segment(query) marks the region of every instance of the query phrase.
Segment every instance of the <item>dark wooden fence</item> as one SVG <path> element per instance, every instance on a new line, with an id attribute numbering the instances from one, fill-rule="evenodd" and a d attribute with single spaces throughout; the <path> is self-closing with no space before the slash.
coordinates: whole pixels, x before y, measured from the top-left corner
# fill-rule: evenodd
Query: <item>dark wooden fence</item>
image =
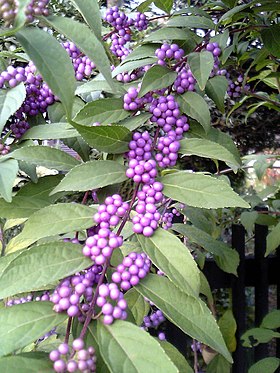
<path id="1" fill-rule="evenodd" d="M 234 363 L 232 369 L 232 373 L 248 373 L 248 355 L 246 349 L 241 345 L 240 338 L 247 328 L 246 321 L 247 317 L 246 310 L 246 296 L 245 291 L 246 287 L 254 287 L 255 293 L 255 327 L 259 326 L 263 318 L 267 313 L 269 309 L 269 285 L 277 285 L 277 308 L 280 308 L 280 248 L 275 255 L 265 258 L 264 256 L 266 249 L 266 237 L 268 233 L 268 227 L 263 225 L 255 225 L 254 255 L 245 256 L 245 231 L 243 226 L 239 225 L 232 225 L 232 247 L 238 251 L 240 258 L 240 264 L 238 268 L 238 277 L 224 272 L 217 266 L 214 260 L 210 260 L 206 261 L 203 271 L 209 282 L 211 289 L 232 288 L 232 305 L 233 313 L 237 323 L 237 330 L 236 334 L 237 342 L 237 348 L 233 355 Z M 179 329 L 168 323 L 166 334 L 168 340 L 176 346 L 184 355 L 186 351 L 186 336 Z M 268 356 L 268 348 L 267 344 L 260 344 L 254 348 L 253 362 Z M 277 338 L 276 352 L 276 356 L 280 357 L 280 342 Z"/>

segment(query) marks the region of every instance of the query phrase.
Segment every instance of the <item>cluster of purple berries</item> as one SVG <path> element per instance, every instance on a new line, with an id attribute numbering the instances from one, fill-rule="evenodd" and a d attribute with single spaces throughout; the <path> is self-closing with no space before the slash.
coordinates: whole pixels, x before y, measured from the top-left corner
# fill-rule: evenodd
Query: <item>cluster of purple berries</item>
<path id="1" fill-rule="evenodd" d="M 143 133 L 138 132 L 134 132 L 132 139 L 129 144 L 129 149 L 130 149 L 127 155 L 129 159 L 136 159 L 137 161 L 144 160 L 150 160 L 152 156 L 152 139 L 148 131 L 144 131 Z"/>
<path id="2" fill-rule="evenodd" d="M 243 88 L 244 75 L 239 75 L 235 80 L 230 80 L 229 78 L 229 84 L 227 92 L 228 96 L 232 98 L 237 98 L 241 96 L 242 92 L 242 90 L 249 90 L 250 86 L 247 84 L 246 83 Z"/>
<path id="3" fill-rule="evenodd" d="M 177 67 L 176 70 L 178 73 L 177 77 L 173 84 L 173 90 L 179 94 L 182 94 L 187 91 L 194 91 L 195 89 L 196 80 L 193 75 L 188 65 L 184 66 L 186 67 L 181 68 L 181 66 Z"/>
<path id="4" fill-rule="evenodd" d="M 136 183 L 151 184 L 155 181 L 155 177 L 157 176 L 156 164 L 155 160 L 151 159 L 146 161 L 147 160 L 142 160 L 138 161 L 137 159 L 131 159 L 129 162 L 129 167 L 126 172 L 127 177 L 132 179 Z"/>
<path id="5" fill-rule="evenodd" d="M 3 88 L 7 84 L 9 88 L 13 88 L 14 87 L 20 83 L 25 81 L 26 79 L 26 73 L 25 68 L 21 67 L 18 67 L 8 66 L 6 70 L 1 72 L 0 77 L 0 88 Z"/>
<path id="6" fill-rule="evenodd" d="M 1 155 L 5 156 L 4 155 L 8 154 L 11 148 L 9 145 L 4 144 L 0 143 L 0 155 Z"/>
<path id="7" fill-rule="evenodd" d="M 157 63 L 163 66 L 167 64 L 167 60 L 169 62 L 173 60 L 177 61 L 181 60 L 185 53 L 183 49 L 181 49 L 177 44 L 173 44 L 163 43 L 160 48 L 156 49 L 155 54 L 158 59 Z"/>
<path id="8" fill-rule="evenodd" d="M 134 26 L 138 31 L 142 31 L 147 29 L 148 25 L 148 20 L 145 14 L 141 13 L 142 12 L 137 12 L 134 21 Z"/>
<path id="9" fill-rule="evenodd" d="M 49 293 L 47 292 L 39 296 L 38 296 L 34 299 L 33 295 L 31 294 L 28 295 L 24 297 L 17 298 L 11 299 L 6 302 L 6 306 L 9 307 L 13 306 L 14 305 L 21 304 L 33 301 L 49 301 L 50 299 Z"/>
<path id="10" fill-rule="evenodd" d="M 109 196 L 105 199 L 104 204 L 101 204 L 98 208 L 98 212 L 94 216 L 94 221 L 99 224 L 101 228 L 105 228 L 114 227 L 118 225 L 120 221 L 125 215 L 129 208 L 129 204 L 127 202 L 123 202 L 122 197 L 117 194 L 113 194 L 115 195 Z"/>
<path id="11" fill-rule="evenodd" d="M 92 75 L 92 71 L 94 70 L 96 66 L 93 61 L 92 61 L 80 51 L 74 43 L 70 42 L 66 42 L 61 45 L 64 47 L 68 54 L 71 59 L 74 68 L 75 74 L 77 80 L 80 81 L 83 79 Z"/>
<path id="12" fill-rule="evenodd" d="M 113 323 L 114 319 L 121 319 L 123 320 L 127 318 L 127 312 L 125 311 L 127 307 L 127 303 L 122 292 L 118 288 L 118 287 L 114 282 L 109 284 L 101 284 L 98 290 L 98 296 L 96 302 L 97 306 L 101 307 L 102 314 L 104 315 L 103 320 L 103 324 L 109 325 Z"/>
<path id="13" fill-rule="evenodd" d="M 145 94 L 142 98 L 138 97 L 138 95 L 140 88 L 130 87 L 127 92 L 124 96 L 123 100 L 124 102 L 124 106 L 123 104 L 124 109 L 130 111 L 134 111 L 144 107 L 145 104 L 152 102 L 152 94 L 150 93 Z"/>
<path id="14" fill-rule="evenodd" d="M 11 125 L 10 128 L 15 137 L 16 138 L 18 139 L 22 137 L 22 136 L 30 127 L 28 123 L 29 122 L 23 121 L 25 120 L 20 120 L 16 119 Z"/>
<path id="15" fill-rule="evenodd" d="M 141 278 L 142 279 L 150 272 L 151 262 L 145 253 L 140 253 L 132 252 L 123 259 L 122 263 L 117 266 L 116 271 L 112 275 L 112 281 L 115 283 L 120 284 L 121 289 L 125 290 L 125 291 L 129 290 L 132 286 L 136 286 L 139 282 Z"/>
<path id="16" fill-rule="evenodd" d="M 4 21 L 6 26 L 10 26 L 13 22 L 17 14 L 20 0 L 0 0 L 0 16 Z M 48 17 L 49 12 L 47 6 L 50 0 L 30 0 L 29 4 L 26 7 L 25 14 L 28 22 L 32 22 L 36 16 L 43 15 Z"/>
<path id="17" fill-rule="evenodd" d="M 49 356 L 50 360 L 54 362 L 53 367 L 54 371 L 59 373 L 80 371 L 81 372 L 96 372 L 96 360 L 95 349 L 90 345 L 86 350 L 84 342 L 80 337 L 72 341 L 72 350 L 67 343 L 63 343 L 59 345 L 57 349 L 50 352 Z"/>
<path id="18" fill-rule="evenodd" d="M 180 143 L 177 139 L 176 141 L 173 136 L 162 136 L 164 137 L 159 137 L 158 140 L 156 148 L 158 152 L 155 157 L 155 158 L 158 163 L 159 167 L 163 168 L 167 167 L 171 167 L 175 165 L 178 157 L 178 152 L 180 148 Z"/>
<path id="19" fill-rule="evenodd" d="M 89 302 L 92 300 L 93 290 L 93 286 L 98 282 L 102 268 L 101 266 L 95 265 L 83 273 L 79 273 L 73 276 L 64 279 L 56 288 L 50 298 L 50 299 L 54 304 L 54 310 L 57 312 L 61 312 L 66 311 L 69 317 L 79 316 L 81 315 L 81 311 L 79 307 L 81 298 L 83 295 L 85 301 Z"/>
<path id="20" fill-rule="evenodd" d="M 172 212 L 166 212 L 162 215 L 162 219 L 161 220 L 163 229 L 167 230 L 171 228 L 172 227 L 172 223 L 174 216 L 180 216 L 180 212 L 176 209 L 174 208 L 173 207 Z"/>

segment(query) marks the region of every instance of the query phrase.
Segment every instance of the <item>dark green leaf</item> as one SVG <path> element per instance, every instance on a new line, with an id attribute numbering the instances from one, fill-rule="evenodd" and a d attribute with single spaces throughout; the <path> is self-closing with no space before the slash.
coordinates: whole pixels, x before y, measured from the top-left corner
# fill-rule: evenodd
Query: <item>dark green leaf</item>
<path id="1" fill-rule="evenodd" d="M 31 127 L 21 138 L 21 140 L 32 139 L 42 140 L 49 139 L 55 140 L 56 139 L 70 138 L 79 136 L 78 132 L 74 129 L 67 123 L 54 123 L 50 124 L 40 125 L 33 127 Z"/>
<path id="2" fill-rule="evenodd" d="M 171 10 L 173 5 L 173 0 L 154 0 L 154 5 L 160 9 L 167 13 L 170 13 Z"/>
<path id="3" fill-rule="evenodd" d="M 261 325 L 261 327 L 271 329 L 275 329 L 280 327 L 280 310 L 276 310 L 276 309 L 267 314 L 263 319 Z"/>
<path id="4" fill-rule="evenodd" d="M 199 86 L 201 90 L 204 90 L 207 81 L 213 68 L 214 64 L 214 59 L 212 53 L 207 51 L 203 51 L 199 52 L 194 52 L 188 55 L 188 63 L 192 72 L 192 73 L 197 81 Z"/>
<path id="5" fill-rule="evenodd" d="M 126 299 L 128 307 L 130 310 L 134 318 L 137 325 L 140 326 L 142 325 L 144 316 L 148 314 L 150 307 L 147 301 L 145 301 L 142 295 L 133 288 L 126 292 L 126 293 L 124 297 Z"/>
<path id="6" fill-rule="evenodd" d="M 144 42 L 158 41 L 167 40 L 185 40 L 188 38 L 195 38 L 196 35 L 193 35 L 189 30 L 177 28 L 167 27 L 169 28 L 162 28 L 152 32 L 144 39 Z"/>
<path id="7" fill-rule="evenodd" d="M 169 279 L 186 293 L 198 296 L 200 287 L 199 271 L 193 258 L 186 246 L 177 238 L 172 234 L 162 229 L 158 228 L 152 236 L 148 238 L 142 235 L 137 235 L 137 236 L 142 248 L 147 254 L 152 261 L 160 270 L 164 272 Z"/>
<path id="8" fill-rule="evenodd" d="M 268 358 L 264 358 L 259 361 L 251 366 L 248 371 L 248 373 L 265 373 L 263 372 L 270 373 L 275 373 L 279 367 L 280 365 L 280 359 L 279 359 L 275 357 L 266 357 Z"/>
<path id="9" fill-rule="evenodd" d="M 111 373 L 117 372 L 128 373 L 163 373 L 178 373 L 178 370 L 164 352 L 159 343 L 146 332 L 142 330 L 137 326 L 125 321 L 117 320 L 111 325 L 105 325 L 101 322 L 98 322 L 97 327 L 97 336 L 100 352 Z M 111 352 L 113 349 L 114 353 Z"/>
<path id="10" fill-rule="evenodd" d="M 85 20 L 95 34 L 96 37 L 101 40 L 101 29 L 102 25 L 100 11 L 99 4 L 97 0 L 71 0 L 82 15 Z"/>
<path id="11" fill-rule="evenodd" d="M 209 235 L 205 232 L 193 226 L 185 224 L 174 224 L 172 227 L 174 230 L 189 238 L 188 239 L 192 242 L 196 243 L 215 256 L 218 266 L 224 271 L 230 273 L 237 274 L 237 268 L 239 264 L 239 257 L 237 252 L 229 247 L 225 243 L 216 240 Z"/>
<path id="12" fill-rule="evenodd" d="M 119 125 L 111 126 L 95 126 L 91 127 L 72 123 L 73 127 L 79 132 L 86 142 L 88 144 L 92 147 L 100 151 L 101 151 L 113 154 L 121 154 L 129 150 L 128 145 L 131 138 L 131 132 L 125 127 Z"/>
<path id="13" fill-rule="evenodd" d="M 200 299 L 187 294 L 183 292 L 165 277 L 150 274 L 137 285 L 136 289 L 144 296 L 153 302 L 158 308 L 162 310 L 166 317 L 186 333 L 199 341 L 204 343 L 223 355 L 228 361 L 232 361 L 231 356 L 226 347 L 220 331 L 216 322 L 210 311 Z"/>
<path id="14" fill-rule="evenodd" d="M 94 122 L 99 122 L 103 125 L 114 123 L 116 123 L 123 119 L 127 118 L 130 114 L 130 112 L 123 109 L 123 100 L 116 98 L 108 98 L 106 99 L 102 99 L 91 102 L 85 105 L 77 114 L 74 119 L 74 121 L 84 125 L 91 126 Z"/>
<path id="15" fill-rule="evenodd" d="M 127 128 L 131 131 L 133 131 L 139 127 L 145 124 L 147 121 L 152 115 L 149 113 L 140 113 L 140 114 L 133 116 L 123 120 L 124 121 L 119 122 L 119 125 L 121 125 Z"/>
<path id="16" fill-rule="evenodd" d="M 252 328 L 244 333 L 241 337 L 242 343 L 244 347 L 254 347 L 258 345 L 260 343 L 267 343 L 270 341 L 274 338 L 280 338 L 280 333 L 274 332 L 273 330 L 262 328 Z"/>
<path id="17" fill-rule="evenodd" d="M 1 162 L 0 163 L 0 194 L 7 202 L 11 202 L 12 200 L 12 191 L 14 183 L 15 180 L 17 175 L 18 169 L 18 162 L 12 159 L 8 159 Z"/>
<path id="18" fill-rule="evenodd" d="M 172 84 L 173 84 L 177 76 L 177 73 L 165 67 L 159 65 L 155 65 L 150 68 L 145 74 L 142 81 L 141 88 L 139 92 L 138 97 L 142 97 L 143 96 L 150 91 L 168 87 Z"/>
<path id="19" fill-rule="evenodd" d="M 191 206 L 205 208 L 241 207 L 248 208 L 250 207 L 243 199 L 236 194 L 228 184 L 221 180 L 216 179 L 212 177 L 200 174 L 190 173 L 183 171 L 181 171 L 166 175 L 160 179 L 164 186 L 164 194 L 173 199 Z"/>
<path id="20" fill-rule="evenodd" d="M 179 370 L 179 373 L 193 373 L 193 369 L 192 369 L 183 355 L 170 343 L 166 341 L 159 341 L 159 343 L 171 360 L 176 366 Z"/>
<path id="21" fill-rule="evenodd" d="M 6 298 L 19 293 L 34 291 L 44 289 L 47 285 L 80 271 L 81 270 L 91 266 L 91 260 L 82 254 L 81 246 L 76 244 L 63 242 L 53 242 L 35 246 L 23 251 L 4 268 L 0 273 L 1 288 L 0 293 L 0 298 Z M 9 256 L 4 257 L 6 262 Z"/>
<path id="22" fill-rule="evenodd" d="M 219 23 L 221 23 L 223 21 L 233 17 L 236 13 L 237 14 L 243 10 L 249 7 L 250 5 L 250 3 L 246 4 L 239 5 L 231 9 L 227 12 L 220 18 Z"/>
<path id="23" fill-rule="evenodd" d="M 18 32 L 16 36 L 28 55 L 34 63 L 36 67 L 54 94 L 58 96 L 64 106 L 66 112 L 69 120 L 71 118 L 72 108 L 74 98 L 75 84 L 76 86 L 73 66 L 69 57 L 66 51 L 59 43 L 56 39 L 47 32 L 37 28 L 25 28 Z"/>
<path id="24" fill-rule="evenodd" d="M 23 82 L 15 87 L 10 89 L 1 89 L 0 92 L 0 133 L 1 133 L 6 123 L 10 116 L 14 114 L 20 107 L 25 99 L 26 95 L 26 91 Z"/>
<path id="25" fill-rule="evenodd" d="M 215 25 L 211 19 L 205 17 L 195 16 L 174 16 L 176 17 L 172 17 L 167 23 L 167 27 L 180 27 L 209 29 L 215 29 Z"/>
<path id="26" fill-rule="evenodd" d="M 49 373 L 53 371 L 53 362 L 49 359 L 49 355 L 47 353 L 39 352 L 30 352 L 28 353 L 24 353 L 0 358 L 0 369 L 1 373 L 9 373 L 13 372 L 28 373 Z"/>
<path id="27" fill-rule="evenodd" d="M 41 238 L 54 236 L 60 234 L 85 229 L 90 227 L 94 224 L 92 218 L 96 210 L 93 208 L 76 203 L 71 204 L 69 203 L 59 203 L 61 204 L 51 205 L 46 207 L 36 212 L 28 219 L 22 232 L 10 241 L 5 251 L 10 252 L 16 251 L 29 246 Z"/>
<path id="28" fill-rule="evenodd" d="M 65 152 L 58 149 L 47 146 L 27 146 L 16 150 L 9 155 L 18 160 L 25 161 L 32 164 L 44 166 L 48 168 L 52 168 L 58 170 L 66 171 L 81 163 L 78 160 Z"/>
<path id="29" fill-rule="evenodd" d="M 219 319 L 218 324 L 219 326 L 225 341 L 228 349 L 230 352 L 234 352 L 236 349 L 236 339 L 235 335 L 237 327 L 237 325 L 231 309 L 227 309 L 223 314 L 221 318 Z"/>
<path id="30" fill-rule="evenodd" d="M 271 231 L 268 235 L 266 239 L 267 244 L 266 253 L 265 255 L 267 256 L 268 255 L 276 249 L 280 244 L 280 221 Z"/>
<path id="31" fill-rule="evenodd" d="M 210 128 L 210 113 L 209 108 L 207 104 L 203 98 L 201 96 L 194 92 L 189 91 L 178 97 L 179 104 L 182 112 L 188 115 L 192 118 L 198 121 L 203 127 L 206 133 Z"/>
<path id="32" fill-rule="evenodd" d="M 53 190 L 51 194 L 54 194 L 60 191 L 85 191 L 93 189 L 97 189 L 105 186 L 110 185 L 124 181 L 127 178 L 125 174 L 126 168 L 118 163 L 114 161 L 104 161 L 91 161 L 80 165 L 74 168 L 68 173 L 57 187 Z"/>
<path id="33" fill-rule="evenodd" d="M 210 362 L 207 368 L 206 372 L 209 373 L 230 373 L 231 371 L 231 365 L 224 357 L 219 354 L 220 355 L 215 356 Z"/>
<path id="34" fill-rule="evenodd" d="M 41 337 L 48 332 L 54 327 L 64 322 L 67 318 L 67 314 L 58 314 L 53 311 L 53 303 L 49 302 L 30 302 L 27 303 L 16 305 L 2 309 L 0 309 L 0 334 L 5 337 L 5 343 L 1 343 L 0 348 L 0 356 L 6 355 L 28 345 L 35 340 Z"/>
<path id="35" fill-rule="evenodd" d="M 114 77 L 115 77 L 120 73 L 131 71 L 140 67 L 153 64 L 157 62 L 157 58 L 155 57 L 148 57 L 146 58 L 138 59 L 135 61 L 124 62 L 119 65 L 113 70 L 112 75 Z"/>
<path id="36" fill-rule="evenodd" d="M 224 107 L 225 95 L 227 91 L 228 86 L 228 82 L 226 78 L 223 76 L 216 76 L 207 81 L 205 89 L 207 96 L 213 100 L 219 110 L 223 113 L 224 113 Z"/>

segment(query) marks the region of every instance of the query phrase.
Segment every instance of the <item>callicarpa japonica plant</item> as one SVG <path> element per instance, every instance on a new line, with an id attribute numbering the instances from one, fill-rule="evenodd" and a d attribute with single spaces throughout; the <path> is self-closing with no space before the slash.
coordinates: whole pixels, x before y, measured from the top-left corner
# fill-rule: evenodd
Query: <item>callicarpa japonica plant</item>
<path id="1" fill-rule="evenodd" d="M 237 275 L 238 253 L 220 241 L 215 250 L 200 242 L 205 235 L 215 242 L 217 238 L 209 229 L 214 214 L 229 208 L 248 209 L 250 204 L 232 188 L 229 179 L 220 171 L 225 167 L 236 173 L 243 165 L 236 144 L 228 134 L 212 125 L 211 115 L 214 109 L 225 116 L 250 98 L 252 114 L 260 105 L 279 110 L 279 97 L 270 83 L 265 94 L 257 89 L 269 74 L 275 80 L 279 58 L 279 43 L 273 43 L 271 36 L 279 32 L 275 4 L 256 1 L 246 3 L 235 1 L 205 1 L 197 7 L 180 3 L 179 9 L 171 0 L 145 1 L 132 10 L 117 7 L 101 8 L 96 0 L 74 0 L 59 7 L 55 1 L 1 0 L 0 5 L 1 22 L 0 81 L 0 248 L 0 301 L 0 372 L 7 372 L 192 373 L 193 357 L 188 360 L 167 340 L 166 319 L 190 337 L 190 341 L 213 350 L 215 360 L 229 373 L 234 350 L 224 329 L 218 325 L 208 282 L 202 273 L 203 257 L 212 256 L 223 271 Z M 212 159 L 217 171 L 210 173 L 207 169 L 196 172 L 186 167 L 186 159 L 191 156 Z M 209 223 L 196 226 L 193 215 Z M 200 257 L 191 245 L 193 242 L 201 246 Z M 259 74 L 264 67 L 270 73 Z"/>

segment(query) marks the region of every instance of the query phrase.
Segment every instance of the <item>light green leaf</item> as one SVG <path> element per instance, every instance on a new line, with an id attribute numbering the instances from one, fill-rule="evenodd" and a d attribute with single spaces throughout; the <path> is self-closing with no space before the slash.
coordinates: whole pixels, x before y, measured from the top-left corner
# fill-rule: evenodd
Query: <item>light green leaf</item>
<path id="1" fill-rule="evenodd" d="M 0 358 L 0 369 L 1 373 L 9 373 L 13 372 L 28 373 L 50 373 L 53 369 L 53 362 L 49 359 L 49 355 L 47 353 L 39 352 L 30 352 L 28 353 L 24 353 Z"/>
<path id="2" fill-rule="evenodd" d="M 8 265 L 0 272 L 0 280 L 2 285 L 0 291 L 0 298 L 6 298 L 19 293 L 34 291 L 43 289 L 49 284 L 78 272 L 81 270 L 91 266 L 91 260 L 82 254 L 81 246 L 76 244 L 63 242 L 53 242 L 35 246 L 21 252 L 17 257 L 13 259 L 13 253 L 4 257 L 6 262 L 11 254 L 12 259 Z"/>
<path id="3" fill-rule="evenodd" d="M 280 327 L 280 312 L 279 308 L 278 310 L 275 309 L 267 314 L 263 319 L 261 325 L 262 328 L 275 329 Z"/>
<path id="4" fill-rule="evenodd" d="M 205 17 L 195 16 L 191 16 L 187 15 L 189 16 L 177 16 L 173 17 L 167 22 L 167 26 L 170 27 L 183 27 L 192 28 L 215 29 L 215 25 L 211 19 Z"/>
<path id="5" fill-rule="evenodd" d="M 93 31 L 96 37 L 101 40 L 101 29 L 102 25 L 100 11 L 99 4 L 97 0 L 71 0 L 71 1 L 75 6 L 81 14 L 87 23 Z"/>
<path id="6" fill-rule="evenodd" d="M 216 179 L 212 177 L 200 174 L 190 173 L 183 171 L 181 171 L 166 175 L 160 179 L 164 186 L 164 194 L 173 199 L 191 206 L 197 207 L 208 208 L 239 207 L 249 208 L 250 206 L 240 197 L 236 194 L 228 184 L 223 181 Z"/>
<path id="7" fill-rule="evenodd" d="M 207 81 L 205 89 L 207 96 L 213 100 L 219 110 L 223 113 L 225 112 L 224 103 L 225 99 L 225 95 L 227 91 L 228 86 L 228 82 L 226 78 L 223 76 L 215 76 Z"/>
<path id="8" fill-rule="evenodd" d="M 142 295 L 133 288 L 126 292 L 124 298 L 126 299 L 128 307 L 130 310 L 134 318 L 137 325 L 140 326 L 142 325 L 144 316 L 148 314 L 150 307 L 147 301 L 145 301 Z"/>
<path id="9" fill-rule="evenodd" d="M 137 235 L 137 236 L 142 248 L 153 262 L 171 281 L 183 291 L 188 294 L 198 296 L 200 287 L 200 282 L 199 271 L 195 261 L 194 260 L 187 247 L 177 238 L 172 234 L 160 228 L 158 228 L 152 236 L 148 238 L 142 235 Z"/>
<path id="10" fill-rule="evenodd" d="M 239 256 L 237 252 L 221 241 L 218 241 L 205 232 L 193 226 L 185 224 L 173 224 L 172 229 L 182 234 L 187 237 L 190 241 L 195 243 L 202 247 L 207 251 L 214 255 L 218 266 L 224 271 L 230 273 L 237 275 L 237 268 L 239 264 Z"/>
<path id="11" fill-rule="evenodd" d="M 49 106 L 48 106 L 47 110 L 49 119 L 50 119 L 51 123 L 67 123 L 67 116 L 66 116 L 64 111 L 63 106 L 60 102 L 55 102 L 55 103 Z M 85 104 L 84 103 L 79 97 L 75 97 L 72 109 L 72 116 L 74 117 L 77 113 L 79 111 L 83 108 Z M 71 128 L 70 125 L 69 128 Z"/>
<path id="12" fill-rule="evenodd" d="M 120 164 L 114 161 L 91 161 L 82 164 L 74 168 L 68 173 L 57 187 L 53 190 L 51 194 L 54 194 L 60 191 L 85 191 L 93 189 L 97 189 L 105 186 L 110 185 L 124 181 L 127 178 L 125 174 L 126 168 Z"/>
<path id="13" fill-rule="evenodd" d="M 193 373 L 193 369 L 192 369 L 183 355 L 170 343 L 166 341 L 159 341 L 159 343 L 171 360 L 176 366 L 179 370 L 179 373 Z"/>
<path id="14" fill-rule="evenodd" d="M 270 373 L 275 373 L 277 369 L 280 365 L 280 359 L 279 359 L 275 357 L 269 357 L 262 359 L 254 364 L 249 368 L 248 373 L 265 373 L 263 372 Z"/>
<path id="15" fill-rule="evenodd" d="M 74 121 L 84 125 L 91 126 L 95 122 L 99 122 L 103 125 L 114 123 L 116 123 L 126 118 L 130 115 L 130 112 L 123 109 L 123 100 L 118 98 L 108 98 L 106 99 L 102 99 L 91 102 L 85 105 L 77 114 L 74 119 Z"/>
<path id="16" fill-rule="evenodd" d="M 151 65 L 157 62 L 157 58 L 155 57 L 146 57 L 148 58 L 138 59 L 135 61 L 124 62 L 119 65 L 113 70 L 112 75 L 114 77 L 115 77 L 120 73 L 131 71 L 140 67 L 148 65 Z"/>
<path id="17" fill-rule="evenodd" d="M 145 74 L 142 81 L 141 88 L 139 92 L 138 97 L 142 97 L 147 93 L 153 90 L 161 89 L 162 88 L 166 88 L 173 84 L 177 76 L 177 73 L 165 67 L 159 65 L 155 65 L 150 68 Z"/>
<path id="18" fill-rule="evenodd" d="M 249 7 L 250 5 L 250 3 L 246 4 L 243 4 L 235 7 L 231 9 L 227 12 L 220 18 L 219 23 L 230 18 L 236 14 Z"/>
<path id="19" fill-rule="evenodd" d="M 165 277 L 150 274 L 137 285 L 136 288 L 141 294 L 151 300 L 164 313 L 166 317 L 187 334 L 212 348 L 223 355 L 228 361 L 232 362 L 231 356 L 228 351 L 217 324 L 209 309 L 206 306 L 200 299 L 187 294 L 183 292 Z"/>
<path id="20" fill-rule="evenodd" d="M 47 146 L 37 146 L 27 146 L 16 150 L 9 155 L 18 160 L 25 161 L 32 164 L 44 166 L 48 168 L 52 168 L 58 170 L 66 171 L 81 163 L 78 160 L 65 152 L 58 149 Z"/>
<path id="21" fill-rule="evenodd" d="M 166 40 L 185 40 L 193 36 L 195 38 L 196 35 L 192 35 L 192 33 L 188 30 L 177 28 L 167 27 L 169 28 L 162 28 L 152 32 L 145 38 L 143 42 L 159 41 Z"/>
<path id="22" fill-rule="evenodd" d="M 219 320 L 218 323 L 227 346 L 230 352 L 234 352 L 236 349 L 236 339 L 235 335 L 237 327 L 237 325 L 231 309 L 229 309 L 224 312 L 222 316 Z"/>
<path id="23" fill-rule="evenodd" d="M 163 373 L 178 373 L 178 370 L 165 353 L 158 342 L 146 332 L 142 330 L 137 326 L 125 321 L 117 320 L 111 325 L 105 325 L 101 322 L 98 322 L 97 327 L 97 336 L 100 352 L 102 357 L 106 363 L 111 373 L 117 372 L 128 373 Z M 113 348 L 114 353 L 111 352 Z"/>
<path id="24" fill-rule="evenodd" d="M 170 13 L 171 10 L 173 5 L 173 0 L 154 0 L 154 5 L 160 9 L 167 13 Z"/>
<path id="25" fill-rule="evenodd" d="M 207 158 L 215 159 L 223 161 L 230 166 L 234 165 L 238 168 L 242 165 L 236 161 L 235 155 L 231 153 L 228 149 L 217 143 L 206 139 L 192 138 L 188 139 L 183 139 L 179 142 L 181 146 L 179 152 L 185 155 L 194 155 Z"/>
<path id="26" fill-rule="evenodd" d="M 231 366 L 227 360 L 222 356 L 220 354 L 216 356 L 210 362 L 208 366 L 207 367 L 206 373 L 230 373 L 231 371 Z"/>
<path id="27" fill-rule="evenodd" d="M 66 51 L 52 35 L 42 29 L 27 27 L 29 28 L 24 28 L 16 34 L 17 38 L 30 58 L 35 63 L 36 67 L 54 94 L 58 96 L 64 106 L 66 112 L 69 120 L 71 118 L 72 108 L 74 97 L 75 86 L 76 84 L 73 66 L 69 57 Z"/>
<path id="28" fill-rule="evenodd" d="M 261 343 L 266 343 L 270 342 L 273 338 L 280 338 L 280 333 L 274 332 L 273 330 L 262 328 L 253 328 L 247 331 L 241 336 L 242 344 L 245 347 L 254 347 Z"/>
<path id="29" fill-rule="evenodd" d="M 192 73 L 197 81 L 199 86 L 201 90 L 204 90 L 207 81 L 213 68 L 214 64 L 214 59 L 212 53 L 207 51 L 203 51 L 199 52 L 194 52 L 188 55 L 188 63 L 192 72 Z"/>
<path id="30" fill-rule="evenodd" d="M 108 83 L 102 76 L 98 78 L 98 76 L 93 79 L 83 84 L 79 85 L 76 89 L 75 93 L 76 95 L 80 95 L 89 94 L 96 91 L 104 91 L 110 93 L 114 93 L 114 91 L 110 85 Z"/>
<path id="31" fill-rule="evenodd" d="M 54 327 L 64 322 L 68 318 L 67 314 L 58 314 L 53 311 L 53 303 L 44 301 L 45 302 L 32 302 L 16 305 L 2 309 L 0 309 L 0 334 L 5 337 L 5 343 L 1 343 L 0 348 L 0 357 L 11 353 L 33 342 L 48 332 Z"/>
<path id="32" fill-rule="evenodd" d="M 92 147 L 100 151 L 113 154 L 121 154 L 129 150 L 128 145 L 131 138 L 131 132 L 125 127 L 119 125 L 111 126 L 95 126 L 91 127 L 72 123 L 72 124 L 88 144 Z"/>
<path id="33" fill-rule="evenodd" d="M 188 115 L 192 118 L 198 121 L 203 127 L 206 133 L 210 128 L 210 113 L 209 108 L 207 104 L 203 98 L 201 96 L 194 92 L 189 91 L 178 97 L 178 101 L 182 112 Z"/>
<path id="34" fill-rule="evenodd" d="M 280 221 L 271 231 L 268 235 L 266 239 L 267 245 L 265 256 L 269 255 L 272 252 L 280 245 Z"/>
<path id="35" fill-rule="evenodd" d="M 140 114 L 127 118 L 119 122 L 118 124 L 123 126 L 127 128 L 131 131 L 133 131 L 139 127 L 145 124 L 147 121 L 152 115 L 149 113 L 140 113 Z"/>
<path id="36" fill-rule="evenodd" d="M 32 139 L 42 140 L 51 139 L 53 140 L 58 139 L 71 138 L 79 136 L 79 133 L 74 129 L 70 127 L 68 123 L 52 123 L 50 124 L 38 125 L 30 128 L 21 138 L 21 140 Z"/>
<path id="37" fill-rule="evenodd" d="M 26 223 L 22 232 L 11 240 L 7 246 L 6 252 L 13 252 L 27 247 L 42 238 L 79 230 L 90 228 L 93 224 L 93 216 L 96 211 L 96 209 L 76 203 L 71 204 L 69 203 L 59 203 L 61 204 L 51 205 L 46 207 L 32 214 Z"/>
<path id="38" fill-rule="evenodd" d="M 18 162 L 12 159 L 8 159 L 1 162 L 0 163 L 0 194 L 7 202 L 11 202 L 12 200 L 12 191 L 15 180 L 17 175 L 18 169 Z"/>
<path id="39" fill-rule="evenodd" d="M 247 231 L 251 231 L 254 229 L 254 225 L 258 217 L 258 212 L 256 211 L 245 211 L 241 213 L 240 217 L 240 221 Z"/>
<path id="40" fill-rule="evenodd" d="M 20 84 L 13 88 L 9 89 L 1 89 L 0 92 L 0 133 L 1 133 L 6 123 L 10 116 L 14 114 L 20 107 L 24 101 L 26 96 L 26 92 L 25 87 L 23 83 L 20 83 Z"/>
<path id="41" fill-rule="evenodd" d="M 155 50 L 161 46 L 159 43 L 152 43 L 150 44 L 146 44 L 140 45 L 136 48 L 130 53 L 128 54 L 122 62 L 122 64 L 125 64 L 130 61 L 134 61 L 149 57 L 154 56 L 155 54 Z"/>
<path id="42" fill-rule="evenodd" d="M 112 78 L 111 71 L 110 63 L 105 50 L 103 44 L 87 26 L 73 19 L 66 17 L 50 16 L 44 19 L 49 25 L 55 29 L 60 33 L 65 35 L 69 39 L 78 46 L 81 51 L 91 59 L 96 65 L 99 70 L 115 92 L 116 88 L 115 84 Z"/>

